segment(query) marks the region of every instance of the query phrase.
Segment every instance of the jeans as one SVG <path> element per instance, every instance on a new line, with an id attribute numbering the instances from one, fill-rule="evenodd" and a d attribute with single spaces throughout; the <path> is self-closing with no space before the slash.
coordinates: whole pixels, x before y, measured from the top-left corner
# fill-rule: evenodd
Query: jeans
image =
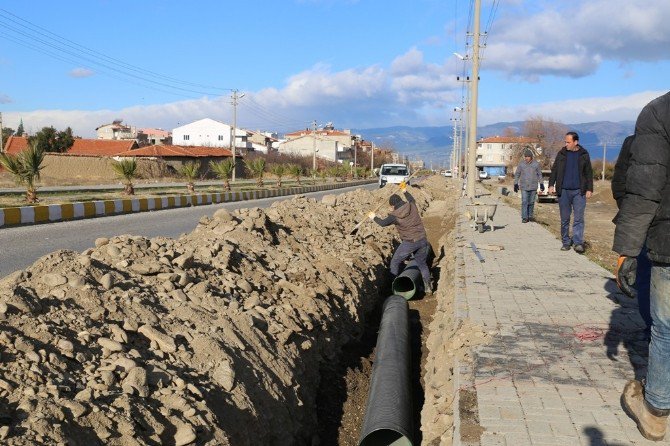
<path id="1" fill-rule="evenodd" d="M 533 217 L 533 213 L 537 190 L 522 190 L 521 198 L 522 196 L 521 212 L 522 220 L 528 220 Z"/>
<path id="2" fill-rule="evenodd" d="M 411 241 L 402 241 L 394 253 L 390 265 L 390 271 L 394 278 L 400 273 L 400 265 L 414 253 L 414 258 L 420 271 L 425 285 L 428 286 L 431 284 L 430 272 L 427 263 L 427 258 L 430 248 L 430 246 L 425 238 L 415 242 Z"/>
<path id="3" fill-rule="evenodd" d="M 670 409 L 670 363 L 668 359 L 670 355 L 670 264 L 652 263 L 650 285 L 651 313 L 653 324 L 651 330 L 651 341 L 649 347 L 649 353 L 647 377 L 645 389 L 645 398 L 647 402 L 657 409 Z"/>
<path id="4" fill-rule="evenodd" d="M 580 190 L 574 190 L 562 189 L 561 194 L 558 200 L 561 222 L 561 235 L 563 246 L 578 245 L 584 244 L 584 216 L 586 204 L 586 196 L 582 195 Z M 569 229 L 571 215 L 574 211 L 572 231 L 572 239 L 570 238 Z"/>

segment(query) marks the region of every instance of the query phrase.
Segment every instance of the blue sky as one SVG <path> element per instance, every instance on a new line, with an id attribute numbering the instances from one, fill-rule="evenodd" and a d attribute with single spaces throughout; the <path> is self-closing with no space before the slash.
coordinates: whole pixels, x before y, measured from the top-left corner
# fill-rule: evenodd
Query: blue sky
<path id="1" fill-rule="evenodd" d="M 5 126 L 16 128 L 20 118 L 29 132 L 51 125 L 60 130 L 70 125 L 80 137 L 93 137 L 97 126 L 119 118 L 131 126 L 170 128 L 205 117 L 231 122 L 230 89 L 245 93 L 238 106 L 238 127 L 284 132 L 305 127 L 314 119 L 320 124 L 332 121 L 337 128 L 365 128 L 398 125 L 421 126 L 449 126 L 453 108 L 460 105 L 464 88 L 455 78 L 463 73 L 463 64 L 453 53 L 466 54 L 465 38 L 471 2 L 464 0 L 266 0 L 227 1 L 123 0 L 5 2 L 0 8 L 0 106 Z M 488 30 L 480 74 L 479 121 L 481 125 L 538 116 L 566 123 L 633 120 L 648 101 L 667 91 L 670 54 L 670 2 L 623 0 L 533 0 L 482 0 L 482 31 Z"/>

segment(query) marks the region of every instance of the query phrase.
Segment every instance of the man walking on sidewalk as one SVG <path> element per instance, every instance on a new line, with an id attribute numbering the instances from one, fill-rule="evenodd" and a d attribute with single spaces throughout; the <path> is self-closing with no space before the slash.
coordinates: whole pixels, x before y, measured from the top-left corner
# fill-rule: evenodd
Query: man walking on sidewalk
<path id="1" fill-rule="evenodd" d="M 529 148 L 524 151 L 524 158 L 517 167 L 514 177 L 514 191 L 517 192 L 521 191 L 522 202 L 521 207 L 521 211 L 522 223 L 526 223 L 533 220 L 533 213 L 535 201 L 537 193 L 538 181 L 543 192 L 544 190 L 544 185 L 542 181 L 542 173 L 538 162 L 533 159 L 533 153 Z"/>
<path id="2" fill-rule="evenodd" d="M 432 294 L 432 287 L 430 273 L 427 263 L 427 259 L 430 248 L 423 223 L 413 196 L 406 189 L 406 184 L 402 182 L 400 188 L 408 202 L 403 201 L 399 195 L 393 194 L 389 199 L 389 204 L 393 209 L 386 218 L 381 219 L 372 211 L 367 216 L 383 227 L 391 225 L 396 225 L 402 243 L 396 249 L 390 263 L 390 271 L 394 279 L 400 272 L 400 265 L 413 254 L 423 279 L 425 294 Z"/>
<path id="3" fill-rule="evenodd" d="M 628 382 L 623 390 L 622 403 L 629 416 L 634 419 L 642 435 L 649 440 L 659 441 L 664 438 L 670 413 L 670 92 L 646 104 L 638 117 L 635 130 L 635 137 L 630 148 L 629 165 L 626 174 L 625 191 L 616 220 L 613 250 L 620 255 L 615 273 L 619 287 L 626 295 L 634 296 L 632 289 L 636 278 L 636 259 L 646 242 L 649 257 L 652 261 L 650 285 L 651 314 L 652 322 L 646 383 L 634 380 Z"/>
<path id="4" fill-rule="evenodd" d="M 562 251 L 568 251 L 573 244 L 575 252 L 583 254 L 585 250 L 584 243 L 584 216 L 587 199 L 591 197 L 593 190 L 593 172 L 588 152 L 579 143 L 578 133 L 570 131 L 565 136 L 565 145 L 558 153 L 552 167 L 549 182 L 549 193 L 556 193 L 558 197 L 561 225 Z M 573 214 L 572 239 L 570 235 L 570 222 L 571 214 Z"/>

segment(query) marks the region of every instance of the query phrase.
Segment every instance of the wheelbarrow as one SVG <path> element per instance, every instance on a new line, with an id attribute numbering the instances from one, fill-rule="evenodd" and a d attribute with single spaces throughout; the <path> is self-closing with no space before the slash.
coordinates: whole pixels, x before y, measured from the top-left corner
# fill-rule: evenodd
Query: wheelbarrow
<path id="1" fill-rule="evenodd" d="M 485 224 L 490 220 L 492 221 L 497 208 L 497 204 L 479 203 L 474 203 L 470 204 L 466 204 L 466 214 L 469 220 L 473 220 L 473 227 L 479 231 L 477 232 L 483 233 L 485 229 Z M 492 225 L 492 230 L 495 230 Z"/>

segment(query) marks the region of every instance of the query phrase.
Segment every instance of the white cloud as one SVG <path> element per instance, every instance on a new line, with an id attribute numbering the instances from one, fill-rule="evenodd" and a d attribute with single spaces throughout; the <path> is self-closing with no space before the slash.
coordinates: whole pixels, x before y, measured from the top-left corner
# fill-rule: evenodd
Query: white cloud
<path id="1" fill-rule="evenodd" d="M 92 76 L 95 74 L 94 71 L 87 68 L 83 68 L 79 67 L 74 69 L 69 72 L 69 76 L 76 78 L 83 78 Z"/>
<path id="2" fill-rule="evenodd" d="M 517 8 L 500 9 L 498 18 L 493 25 L 484 54 L 484 68 L 505 71 L 513 77 L 531 78 L 540 75 L 551 75 L 577 77 L 588 75 L 596 71 L 602 61 L 646 61 L 667 60 L 670 56 L 670 36 L 667 25 L 670 21 L 670 2 L 615 0 L 591 0 L 587 2 L 575 0 L 565 0 L 560 2 L 542 2 L 540 10 L 536 1 L 529 1 Z"/>
<path id="3" fill-rule="evenodd" d="M 532 115 L 540 115 L 567 124 L 588 122 L 605 120 L 614 122 L 628 120 L 635 120 L 643 107 L 653 99 L 668 92 L 666 91 L 644 91 L 623 96 L 584 98 L 522 105 L 510 107 L 500 107 L 481 109 L 478 116 L 480 126 L 497 122 L 522 120 Z"/>

